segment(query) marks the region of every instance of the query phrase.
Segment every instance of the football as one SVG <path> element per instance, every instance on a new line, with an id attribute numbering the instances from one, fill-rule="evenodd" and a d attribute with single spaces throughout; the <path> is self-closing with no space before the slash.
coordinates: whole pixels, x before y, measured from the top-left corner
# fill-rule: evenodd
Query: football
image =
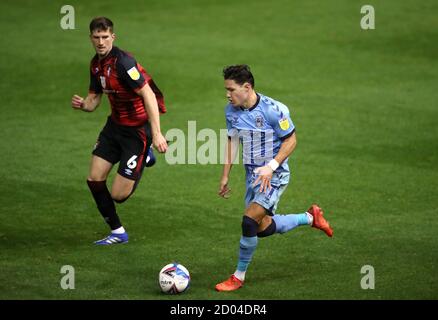
<path id="1" fill-rule="evenodd" d="M 188 270 L 182 265 L 176 262 L 174 262 L 163 267 L 159 273 L 159 285 L 162 292 L 169 294 L 176 294 L 181 293 L 188 289 L 190 282 L 190 275 Z"/>

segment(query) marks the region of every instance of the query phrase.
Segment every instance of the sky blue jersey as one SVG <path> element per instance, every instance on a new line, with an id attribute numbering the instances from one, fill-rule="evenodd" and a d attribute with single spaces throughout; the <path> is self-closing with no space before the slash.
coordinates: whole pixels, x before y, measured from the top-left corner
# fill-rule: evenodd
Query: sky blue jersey
<path id="1" fill-rule="evenodd" d="M 243 162 L 247 169 L 265 165 L 276 156 L 280 148 L 282 140 L 292 135 L 295 131 L 295 127 L 291 119 L 288 107 L 281 103 L 259 93 L 257 93 L 258 99 L 256 103 L 253 107 L 246 109 L 228 104 L 225 109 L 226 123 L 229 137 L 233 137 L 238 136 L 242 145 L 243 151 Z M 277 170 L 279 172 L 289 172 L 288 159 L 286 159 Z"/>

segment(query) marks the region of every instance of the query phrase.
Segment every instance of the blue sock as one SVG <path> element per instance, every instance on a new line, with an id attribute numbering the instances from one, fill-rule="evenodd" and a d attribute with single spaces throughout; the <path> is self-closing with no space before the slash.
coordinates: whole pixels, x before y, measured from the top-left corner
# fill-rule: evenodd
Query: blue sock
<path id="1" fill-rule="evenodd" d="M 239 259 L 237 267 L 237 270 L 242 271 L 246 271 L 250 262 L 251 262 L 252 257 L 257 245 L 258 240 L 258 236 L 249 237 L 241 236 L 240 242 L 239 255 Z"/>
<path id="2" fill-rule="evenodd" d="M 279 215 L 275 215 L 272 217 L 276 224 L 276 233 L 284 233 L 289 231 L 301 225 L 307 225 L 309 224 L 309 220 L 306 213 L 305 213 L 300 214 Z"/>

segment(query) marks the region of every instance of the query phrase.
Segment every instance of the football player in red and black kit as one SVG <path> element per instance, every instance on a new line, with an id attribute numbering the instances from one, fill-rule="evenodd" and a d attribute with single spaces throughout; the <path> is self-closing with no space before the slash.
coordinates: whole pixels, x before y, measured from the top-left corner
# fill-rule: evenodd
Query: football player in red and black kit
<path id="1" fill-rule="evenodd" d="M 90 70 L 90 83 L 88 95 L 85 99 L 77 95 L 72 96 L 72 108 L 89 112 L 94 111 L 100 103 L 103 92 L 108 95 L 111 107 L 111 112 L 94 148 L 87 182 L 99 210 L 105 220 L 111 228 L 111 234 L 105 238 L 94 242 L 99 245 L 109 245 L 128 242 L 128 236 L 116 212 L 114 201 L 118 203 L 125 202 L 134 191 L 141 177 L 144 166 L 150 166 L 154 162 L 151 145 L 161 153 L 166 152 L 168 145 L 161 132 L 159 114 L 166 112 L 163 95 L 143 67 L 128 53 L 114 46 L 113 24 L 109 18 L 99 17 L 92 20 L 90 24 L 90 38 L 95 50 L 96 54 L 91 61 Z M 110 192 L 107 187 L 106 180 L 111 169 L 119 161 L 119 167 Z"/>

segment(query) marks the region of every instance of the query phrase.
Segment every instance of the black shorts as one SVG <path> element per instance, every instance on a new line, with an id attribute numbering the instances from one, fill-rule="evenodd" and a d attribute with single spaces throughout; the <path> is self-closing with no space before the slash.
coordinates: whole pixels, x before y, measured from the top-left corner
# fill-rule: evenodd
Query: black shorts
<path id="1" fill-rule="evenodd" d="M 114 164 L 120 161 L 118 172 L 122 176 L 132 180 L 138 180 L 141 176 L 145 164 L 148 151 L 151 144 L 151 131 L 149 122 L 146 122 L 144 125 L 131 127 L 118 125 L 109 116 L 106 123 L 100 133 L 92 154 L 102 158 Z"/>

